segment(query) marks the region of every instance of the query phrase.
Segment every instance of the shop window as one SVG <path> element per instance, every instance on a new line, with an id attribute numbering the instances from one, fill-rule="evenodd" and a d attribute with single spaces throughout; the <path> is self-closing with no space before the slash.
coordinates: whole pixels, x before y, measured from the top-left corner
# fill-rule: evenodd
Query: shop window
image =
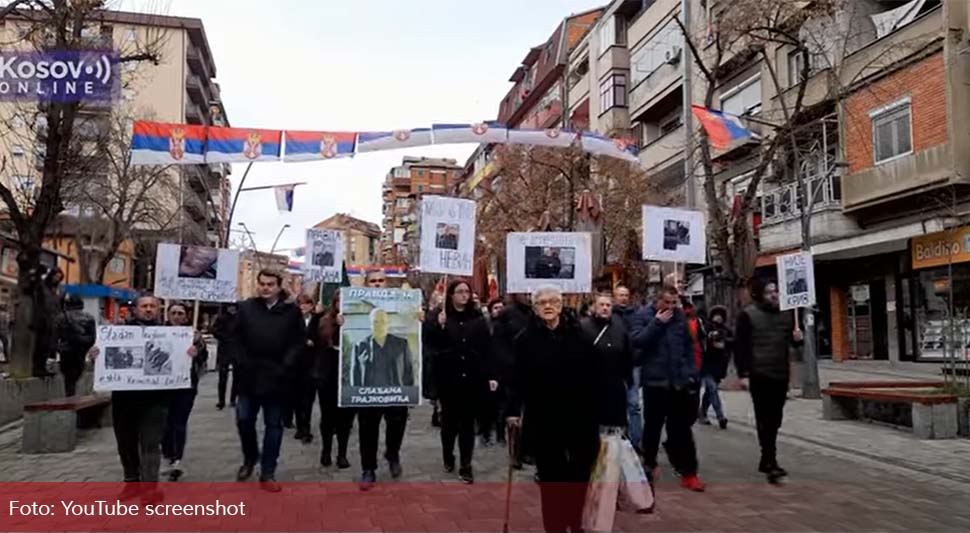
<path id="1" fill-rule="evenodd" d="M 880 163 L 912 153 L 913 147 L 911 129 L 911 104 L 908 98 L 892 105 L 874 112 L 870 114 L 873 131 L 874 163 Z"/>

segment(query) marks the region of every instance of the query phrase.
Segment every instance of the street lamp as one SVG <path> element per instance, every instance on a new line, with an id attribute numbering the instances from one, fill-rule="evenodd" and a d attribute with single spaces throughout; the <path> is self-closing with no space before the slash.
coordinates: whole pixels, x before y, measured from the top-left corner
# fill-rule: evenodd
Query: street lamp
<path id="1" fill-rule="evenodd" d="M 277 235 L 271 248 L 270 255 L 274 253 L 279 240 L 283 233 L 286 229 L 292 227 L 287 223 L 282 226 Z"/>

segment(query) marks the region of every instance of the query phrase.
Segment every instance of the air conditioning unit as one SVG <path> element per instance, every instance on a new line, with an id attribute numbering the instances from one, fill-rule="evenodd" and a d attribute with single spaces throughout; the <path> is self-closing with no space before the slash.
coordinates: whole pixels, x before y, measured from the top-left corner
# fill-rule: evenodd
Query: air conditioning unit
<path id="1" fill-rule="evenodd" d="M 682 52 L 682 48 L 678 47 L 672 47 L 666 51 L 665 56 L 665 62 L 670 65 L 675 65 L 680 63 Z"/>

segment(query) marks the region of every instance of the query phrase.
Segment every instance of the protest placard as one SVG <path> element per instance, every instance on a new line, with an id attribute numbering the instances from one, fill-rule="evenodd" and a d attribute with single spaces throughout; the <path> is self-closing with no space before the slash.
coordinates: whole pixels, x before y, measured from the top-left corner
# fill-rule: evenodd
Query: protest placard
<path id="1" fill-rule="evenodd" d="M 475 201 L 437 196 L 424 196 L 421 201 L 420 214 L 421 218 L 420 271 L 427 273 L 436 273 L 450 275 L 471 276 L 473 272 L 475 242 L 476 206 Z"/>
<path id="2" fill-rule="evenodd" d="M 99 353 L 94 366 L 94 391 L 181 389 L 191 388 L 191 358 L 187 353 L 193 342 L 193 331 L 191 327 L 173 327 L 113 326 L 105 325 L 98 327 L 96 341 Z"/>
<path id="3" fill-rule="evenodd" d="M 591 291 L 592 278 L 591 273 L 591 237 L 589 233 L 575 232 L 548 232 L 544 233 L 509 233 L 507 237 L 507 259 L 508 293 L 529 293 L 541 285 L 555 285 L 564 293 L 587 293 Z"/>
<path id="4" fill-rule="evenodd" d="M 197 246 L 164 243 L 158 245 L 156 255 L 154 292 L 157 297 L 169 299 L 192 300 L 211 302 L 237 302 L 237 288 L 239 264 L 239 252 L 234 250 L 212 248 Z"/>

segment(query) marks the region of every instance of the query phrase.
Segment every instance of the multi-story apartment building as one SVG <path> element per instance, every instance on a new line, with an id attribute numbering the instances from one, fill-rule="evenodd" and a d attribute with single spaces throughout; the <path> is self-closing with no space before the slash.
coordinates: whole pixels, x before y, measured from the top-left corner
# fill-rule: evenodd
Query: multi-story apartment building
<path id="1" fill-rule="evenodd" d="M 379 244 L 382 234 L 381 228 L 377 224 L 356 218 L 344 213 L 338 213 L 314 225 L 316 229 L 338 230 L 343 232 L 345 261 L 349 264 L 354 265 L 369 266 L 374 264 L 377 259 Z"/>
<path id="2" fill-rule="evenodd" d="M 422 195 L 429 194 L 448 196 L 452 195 L 464 169 L 453 159 L 404 156 L 401 166 L 393 167 L 387 174 L 382 190 L 383 200 L 383 232 L 381 238 L 381 260 L 384 264 L 411 265 L 416 262 L 418 238 L 418 220 L 417 205 Z"/>
<path id="3" fill-rule="evenodd" d="M 112 114 L 115 120 L 147 119 L 165 122 L 211 125 L 228 125 L 218 86 L 214 81 L 217 69 L 200 19 L 103 10 L 88 21 L 83 31 L 91 41 L 92 48 L 111 48 L 123 55 L 137 49 L 150 48 L 161 56 L 159 62 L 129 62 L 119 67 L 121 86 L 117 100 L 109 103 L 86 103 L 81 106 L 80 135 L 86 135 L 86 128 L 94 128 L 90 135 L 102 134 Z M 172 221 L 163 228 L 145 225 L 135 228 L 142 243 L 164 240 L 213 245 L 223 244 L 230 189 L 228 178 L 230 165 L 182 165 L 171 168 L 167 176 L 174 194 L 167 194 L 170 212 L 158 219 Z M 35 123 L 36 135 L 29 124 L 13 134 L 25 144 L 36 142 L 35 146 L 3 146 L 7 152 L 16 153 L 23 164 L 8 166 L 0 178 L 20 189 L 39 180 L 39 174 L 36 170 L 36 155 L 42 154 L 40 139 L 46 128 Z M 154 261 L 153 246 L 135 244 L 135 261 L 123 254 L 112 265 L 112 273 L 126 280 L 127 285 L 148 286 L 151 265 Z M 12 15 L 3 22 L 2 33 L 13 42 L 24 33 L 26 22 Z M 62 216 L 79 217 L 92 212 L 87 206 L 74 204 Z M 5 113 L 18 104 L 4 104 Z"/>

